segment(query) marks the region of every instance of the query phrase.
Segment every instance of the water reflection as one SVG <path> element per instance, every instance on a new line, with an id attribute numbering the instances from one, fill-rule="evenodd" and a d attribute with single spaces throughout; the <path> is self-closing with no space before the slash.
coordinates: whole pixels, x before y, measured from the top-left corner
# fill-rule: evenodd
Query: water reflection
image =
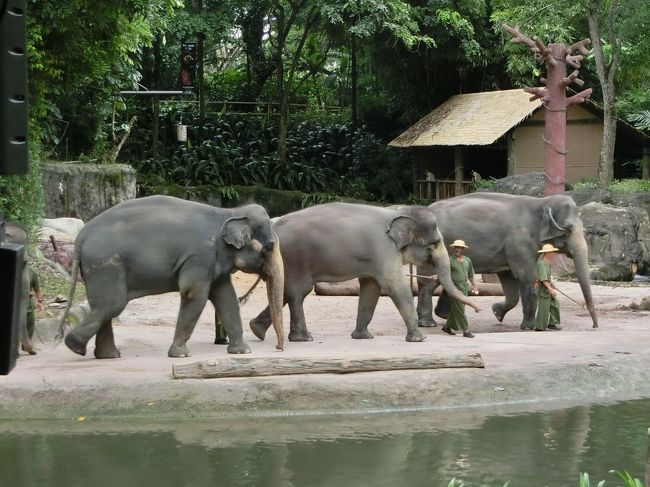
<path id="1" fill-rule="evenodd" d="M 646 431 L 650 425 L 650 400 L 642 400 L 604 406 L 579 407 L 554 411 L 512 415 L 487 415 L 483 412 L 451 411 L 323 417 L 240 418 L 209 421 L 161 422 L 154 424 L 132 421 L 113 421 L 0 423 L 0 485 L 29 486 L 179 485 L 258 486 L 445 486 L 452 477 L 463 480 L 467 486 L 501 486 L 510 479 L 510 486 L 578 486 L 578 472 L 589 471 L 592 480 L 614 479 L 607 471 L 612 468 L 627 469 L 636 477 L 643 478 L 647 445 Z"/>

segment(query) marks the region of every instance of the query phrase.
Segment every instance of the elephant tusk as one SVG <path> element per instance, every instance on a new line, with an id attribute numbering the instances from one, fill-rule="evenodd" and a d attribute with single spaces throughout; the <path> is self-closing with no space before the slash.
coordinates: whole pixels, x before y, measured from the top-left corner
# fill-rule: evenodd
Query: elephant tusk
<path id="1" fill-rule="evenodd" d="M 560 227 L 556 221 L 553 216 L 552 210 L 549 206 L 547 209 L 549 217 L 550 220 L 554 227 L 561 231 L 565 232 L 568 231 L 567 229 Z"/>

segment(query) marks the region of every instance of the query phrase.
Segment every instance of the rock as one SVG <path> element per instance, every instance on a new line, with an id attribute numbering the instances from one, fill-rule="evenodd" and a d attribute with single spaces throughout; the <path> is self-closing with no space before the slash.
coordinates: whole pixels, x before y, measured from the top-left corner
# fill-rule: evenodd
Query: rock
<path id="1" fill-rule="evenodd" d="M 78 218 L 62 217 L 63 218 L 47 219 L 41 219 L 41 228 L 39 231 L 39 240 L 42 242 L 50 242 L 50 236 L 54 237 L 56 242 L 74 243 L 76 236 L 84 225 L 84 221 Z"/>
<path id="2" fill-rule="evenodd" d="M 592 202 L 579 208 L 580 215 L 585 229 L 585 236 L 589 249 L 589 260 L 592 267 L 591 279 L 621 281 L 629 281 L 637 271 L 643 274 L 650 266 L 650 218 L 645 210 L 635 207 L 623 208 Z"/>
<path id="3" fill-rule="evenodd" d="M 638 310 L 639 311 L 650 311 L 650 296 L 649 296 L 638 299 L 638 298 L 634 300 L 632 304 L 630 305 L 630 309 Z"/>
<path id="4" fill-rule="evenodd" d="M 615 197 L 613 202 L 616 206 L 629 207 L 636 207 L 644 209 L 650 216 L 650 192 L 638 192 L 636 193 L 630 193 L 619 195 Z"/>
<path id="5" fill-rule="evenodd" d="M 508 176 L 502 179 L 496 180 L 493 187 L 484 191 L 519 195 L 525 195 L 539 197 L 544 196 L 544 178 L 543 173 L 535 172 L 531 173 Z"/>
<path id="6" fill-rule="evenodd" d="M 610 204 L 613 202 L 611 192 L 597 188 L 586 187 L 584 188 L 566 191 L 566 194 L 572 197 L 578 207 L 591 202 L 596 202 Z"/>

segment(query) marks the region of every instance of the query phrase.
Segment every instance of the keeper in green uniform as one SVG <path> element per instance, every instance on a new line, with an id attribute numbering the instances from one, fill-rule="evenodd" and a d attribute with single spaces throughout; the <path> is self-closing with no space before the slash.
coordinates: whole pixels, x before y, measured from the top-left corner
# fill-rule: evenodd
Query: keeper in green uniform
<path id="1" fill-rule="evenodd" d="M 30 341 L 33 336 L 35 328 L 35 311 L 40 311 L 44 308 L 40 288 L 40 284 L 38 275 L 31 266 L 27 265 L 26 269 L 29 281 L 28 295 L 29 297 L 27 307 L 27 330 Z"/>
<path id="2" fill-rule="evenodd" d="M 560 311 L 558 302 L 556 298 L 557 292 L 554 285 L 551 280 L 551 262 L 553 257 L 553 253 L 559 250 L 551 244 L 544 244 L 538 252 L 541 254 L 537 262 L 536 274 L 537 302 L 537 311 L 535 329 L 536 331 L 555 330 L 561 330 L 560 323 Z"/>
<path id="3" fill-rule="evenodd" d="M 453 255 L 450 259 L 451 279 L 458 290 L 467 296 L 470 289 L 468 285 L 468 280 L 471 284 L 471 292 L 474 296 L 479 293 L 474 278 L 474 271 L 472 263 L 469 257 L 463 255 L 464 250 L 468 247 L 463 240 L 455 240 L 450 246 L 453 250 Z M 468 322 L 465 312 L 465 304 L 457 301 L 454 299 L 450 299 L 450 311 L 446 323 L 442 328 L 442 331 L 450 335 L 455 335 L 454 330 L 462 331 L 464 337 L 469 338 L 475 337 L 469 330 Z"/>

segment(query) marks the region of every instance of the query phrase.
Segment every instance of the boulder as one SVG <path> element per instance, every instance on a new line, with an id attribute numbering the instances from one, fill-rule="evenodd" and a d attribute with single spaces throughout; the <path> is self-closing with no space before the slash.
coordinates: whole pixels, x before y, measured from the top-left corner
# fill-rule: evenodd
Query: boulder
<path id="1" fill-rule="evenodd" d="M 516 195 L 525 195 L 529 196 L 540 197 L 544 195 L 544 178 L 543 173 L 534 172 L 530 173 L 508 176 L 501 179 L 495 180 L 494 185 L 490 188 L 481 191 L 504 193 Z"/>
<path id="2" fill-rule="evenodd" d="M 650 217 L 645 210 L 635 207 L 624 208 L 593 202 L 580 207 L 579 211 L 585 230 L 585 236 L 589 249 L 589 259 L 591 267 L 591 278 L 599 280 L 624 281 L 630 281 L 636 272 L 643 274 L 650 270 Z"/>
<path id="3" fill-rule="evenodd" d="M 611 192 L 602 189 L 590 187 L 583 187 L 585 188 L 575 189 L 566 192 L 566 194 L 572 197 L 578 207 L 591 202 L 595 202 L 611 204 L 613 200 Z"/>

